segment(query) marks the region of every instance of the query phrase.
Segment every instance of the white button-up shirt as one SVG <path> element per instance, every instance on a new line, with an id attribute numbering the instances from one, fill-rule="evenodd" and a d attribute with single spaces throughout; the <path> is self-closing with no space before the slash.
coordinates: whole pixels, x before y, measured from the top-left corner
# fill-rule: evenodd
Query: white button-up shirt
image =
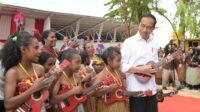
<path id="1" fill-rule="evenodd" d="M 137 34 L 125 40 L 121 49 L 122 58 L 121 63 L 121 70 L 126 74 L 127 90 L 130 91 L 139 91 L 152 90 L 154 95 L 155 93 L 156 95 L 156 87 L 155 76 L 152 76 L 150 80 L 146 83 L 142 83 L 137 80 L 134 74 L 128 73 L 127 72 L 132 66 L 136 67 L 138 65 L 145 65 L 147 62 L 152 61 L 157 62 L 158 60 L 158 55 L 157 50 L 158 52 L 158 47 L 157 43 L 153 37 L 150 37 L 147 41 L 142 38 L 138 32 Z"/>

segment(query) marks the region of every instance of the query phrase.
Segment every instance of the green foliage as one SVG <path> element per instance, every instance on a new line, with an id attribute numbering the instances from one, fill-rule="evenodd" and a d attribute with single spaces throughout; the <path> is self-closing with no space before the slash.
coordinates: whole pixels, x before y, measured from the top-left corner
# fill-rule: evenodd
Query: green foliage
<path id="1" fill-rule="evenodd" d="M 117 21 L 125 23 L 126 28 L 126 37 L 129 37 L 130 35 L 130 26 L 134 24 L 138 24 L 139 22 L 139 18 L 142 14 L 151 12 L 150 11 L 150 4 L 151 4 L 155 1 L 153 0 L 111 0 L 105 4 L 105 6 L 109 6 L 109 12 L 104 16 L 107 18 L 111 18 L 117 20 Z"/>
<path id="2" fill-rule="evenodd" d="M 139 22 L 139 18 L 142 14 L 152 12 L 150 11 L 154 11 L 156 12 L 165 18 L 171 25 L 174 31 L 174 32 L 178 32 L 176 34 L 179 40 L 182 40 L 185 35 L 186 31 L 190 33 L 190 37 L 200 37 L 200 20 L 196 17 L 199 16 L 200 10 L 200 0 L 192 0 L 197 2 L 188 2 L 188 0 L 178 0 L 174 1 L 177 7 L 177 10 L 174 18 L 173 21 L 169 19 L 170 18 L 166 15 L 167 11 L 167 10 L 163 8 L 158 6 L 158 2 L 161 0 L 108 0 L 110 1 L 105 4 L 105 6 L 109 6 L 109 12 L 104 16 L 107 18 L 111 18 L 124 23 L 126 28 L 126 37 L 130 37 L 130 26 L 134 24 L 138 24 Z"/>
<path id="3" fill-rule="evenodd" d="M 200 1 L 196 0 L 196 2 L 189 2 L 185 0 L 177 0 L 176 4 L 177 8 L 177 10 L 173 21 L 173 25 L 175 26 L 177 30 L 180 33 L 181 37 L 179 38 L 184 39 L 184 37 L 187 31 L 188 32 L 190 33 L 189 38 L 195 37 L 193 38 L 199 38 L 200 36 L 200 29 L 199 27 L 200 23 L 200 19 L 197 18 L 199 17 L 197 17 L 200 12 Z"/>
<path id="4" fill-rule="evenodd" d="M 109 6 L 109 12 L 104 16 L 108 18 L 113 18 L 119 21 L 124 22 L 126 20 L 128 20 L 133 23 L 138 23 L 138 20 L 140 16 L 144 13 L 146 13 L 150 12 L 150 9 L 149 4 L 153 3 L 153 0 L 111 0 L 105 4 L 105 6 Z M 126 15 L 124 15 L 124 12 L 128 14 Z"/>

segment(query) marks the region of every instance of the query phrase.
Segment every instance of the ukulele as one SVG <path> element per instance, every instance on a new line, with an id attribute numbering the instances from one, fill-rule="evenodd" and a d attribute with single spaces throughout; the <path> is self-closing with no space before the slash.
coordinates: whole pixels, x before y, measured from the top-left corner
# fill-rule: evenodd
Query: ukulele
<path id="1" fill-rule="evenodd" d="M 142 83 L 147 83 L 150 79 L 152 76 L 145 74 L 139 73 L 135 73 L 135 76 L 138 81 Z M 155 63 L 152 61 L 149 62 L 145 65 L 151 65 L 152 69 L 158 69 L 159 67 L 164 65 L 165 63 L 166 65 L 167 60 L 166 62 L 166 58 L 162 60 L 156 63 Z M 171 55 L 173 59 L 178 56 L 181 55 L 181 50 L 179 50 L 175 52 L 170 55 L 170 57 Z M 141 66 L 143 65 L 139 65 L 137 66 Z"/>
<path id="2" fill-rule="evenodd" d="M 152 91 L 151 90 L 147 90 L 145 91 L 133 91 L 135 92 L 129 91 L 124 91 L 123 94 L 124 96 L 131 97 L 135 97 L 148 96 L 152 96 Z"/>
<path id="3" fill-rule="evenodd" d="M 102 100 L 104 104 L 108 105 L 113 103 L 117 101 L 124 101 L 128 100 L 128 97 L 132 96 L 132 97 L 147 96 L 152 96 L 152 91 L 149 90 L 145 91 L 133 91 L 135 92 L 126 91 L 125 87 L 122 86 L 120 87 L 113 93 L 108 93 L 101 97 L 101 101 Z"/>
<path id="4" fill-rule="evenodd" d="M 95 90 L 96 90 L 104 85 L 108 85 L 112 83 L 113 83 L 112 77 L 107 77 L 105 80 L 99 83 L 98 83 L 95 85 L 85 89 L 79 94 L 78 94 L 71 96 L 58 104 L 58 108 L 63 112 L 70 112 L 74 110 L 78 105 L 84 102 L 88 99 L 88 95 L 87 94 L 92 91 Z M 65 89 L 61 91 L 60 90 L 59 94 L 62 94 L 68 91 L 68 88 L 67 90 Z"/>
<path id="5" fill-rule="evenodd" d="M 118 77 L 119 79 L 118 79 L 114 76 L 113 75 L 108 69 L 109 68 L 105 67 L 106 71 L 110 73 L 111 75 L 110 76 L 114 79 L 112 80 L 118 81 L 122 84 L 118 84 L 120 85 L 114 92 L 110 93 L 106 93 L 100 97 L 100 98 L 104 104 L 108 105 L 113 103 L 117 101 L 123 101 L 127 100 L 127 97 L 123 95 L 123 92 L 127 90 L 126 89 L 123 85 L 121 79 L 120 81 L 120 76 L 119 75 L 116 71 L 114 71 Z"/>
<path id="6" fill-rule="evenodd" d="M 125 96 L 124 97 L 123 92 L 126 91 L 125 87 L 123 86 L 119 87 L 118 87 L 116 91 L 112 93 L 106 93 L 106 94 L 101 96 L 100 98 L 104 104 L 108 105 L 113 103 L 117 101 L 124 101 L 128 99 L 129 98 Z"/>
<path id="7" fill-rule="evenodd" d="M 69 61 L 65 59 L 66 60 L 61 61 L 63 62 L 59 64 L 61 65 L 56 64 L 56 67 L 57 71 L 61 72 L 62 71 L 69 65 Z M 57 77 L 57 76 L 52 74 L 49 78 L 48 78 L 50 83 L 52 83 Z"/>
<path id="8" fill-rule="evenodd" d="M 47 89 L 46 89 L 39 91 L 32 94 L 22 105 L 15 110 L 15 112 L 40 112 L 42 105 L 48 98 L 49 97 L 49 93 Z M 64 60 L 59 66 L 61 70 L 62 70 L 68 66 L 69 64 L 70 63 L 66 60 Z M 51 75 L 49 78 L 49 81 L 50 83 L 54 80 L 56 76 L 55 75 Z"/>
<path id="9" fill-rule="evenodd" d="M 160 91 L 158 91 L 156 95 L 157 102 L 163 102 L 165 97 L 168 97 L 166 96 L 171 97 L 175 95 L 178 94 L 178 91 L 175 91 L 167 93 L 163 93 L 162 90 Z"/>

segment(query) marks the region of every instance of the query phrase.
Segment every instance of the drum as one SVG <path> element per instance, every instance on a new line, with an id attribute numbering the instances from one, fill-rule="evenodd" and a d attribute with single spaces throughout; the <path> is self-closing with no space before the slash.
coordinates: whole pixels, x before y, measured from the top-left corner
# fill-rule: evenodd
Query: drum
<path id="1" fill-rule="evenodd" d="M 159 70 L 156 74 L 155 79 L 156 77 L 156 83 L 160 85 L 162 84 L 162 74 L 163 68 L 159 69 Z"/>
<path id="2" fill-rule="evenodd" d="M 199 73 L 199 68 L 197 67 L 188 67 L 186 71 L 186 83 L 193 86 L 198 85 L 200 84 L 199 79 L 198 81 Z"/>
<path id="3" fill-rule="evenodd" d="M 186 73 L 186 65 L 184 64 L 179 64 L 179 65 L 176 70 L 177 70 L 177 72 L 179 80 L 182 84 L 185 83 Z"/>
<path id="4" fill-rule="evenodd" d="M 200 84 L 200 67 L 198 67 L 197 70 L 197 79 Z"/>

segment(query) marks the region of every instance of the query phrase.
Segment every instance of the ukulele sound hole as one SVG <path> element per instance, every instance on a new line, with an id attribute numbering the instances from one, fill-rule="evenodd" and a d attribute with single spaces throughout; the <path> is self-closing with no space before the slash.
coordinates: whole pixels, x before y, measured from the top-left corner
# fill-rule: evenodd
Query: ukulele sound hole
<path id="1" fill-rule="evenodd" d="M 76 97 L 79 98 L 83 95 L 80 94 L 77 94 Z"/>
<path id="2" fill-rule="evenodd" d="M 42 93 L 40 92 L 35 92 L 33 95 L 35 99 L 39 99 L 41 97 Z"/>
<path id="3" fill-rule="evenodd" d="M 85 83 L 85 88 L 89 88 L 90 86 L 90 84 L 89 83 Z"/>
<path id="4" fill-rule="evenodd" d="M 123 92 L 122 91 L 118 91 L 117 94 L 118 96 L 122 96 L 123 94 Z"/>

